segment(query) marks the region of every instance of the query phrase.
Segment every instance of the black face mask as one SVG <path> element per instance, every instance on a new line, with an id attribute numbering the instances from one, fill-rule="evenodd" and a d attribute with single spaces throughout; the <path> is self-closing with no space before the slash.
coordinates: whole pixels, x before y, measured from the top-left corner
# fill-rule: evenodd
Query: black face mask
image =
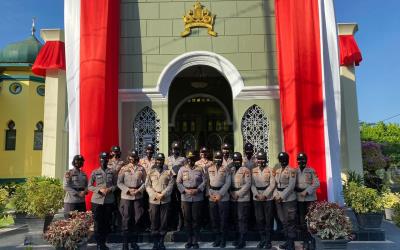
<path id="1" fill-rule="evenodd" d="M 264 160 L 262 161 L 257 161 L 257 167 L 258 165 L 261 169 L 262 168 L 266 167 L 266 161 Z"/>
<path id="2" fill-rule="evenodd" d="M 102 159 L 104 158 L 100 159 L 101 168 L 103 169 L 103 170 L 107 168 L 108 160 L 106 159 Z"/>
<path id="3" fill-rule="evenodd" d="M 163 162 L 165 161 L 161 160 L 156 160 L 156 163 L 155 164 L 157 168 L 162 168 L 163 166 Z"/>
<path id="4" fill-rule="evenodd" d="M 78 169 L 80 169 L 83 165 L 83 161 L 79 160 L 78 160 L 74 161 L 74 162 L 73 166 Z"/>
<path id="5" fill-rule="evenodd" d="M 218 166 L 221 166 L 223 161 L 221 160 L 223 159 L 214 159 L 214 163 Z"/>
<path id="6" fill-rule="evenodd" d="M 147 150 L 146 153 L 147 157 L 150 158 L 153 156 L 154 152 L 154 151 Z"/>
<path id="7" fill-rule="evenodd" d="M 236 169 L 239 169 L 241 166 L 241 162 L 239 161 L 234 161 L 233 164 Z"/>
<path id="8" fill-rule="evenodd" d="M 175 150 L 177 149 L 173 150 L 173 152 L 172 152 L 174 156 L 174 157 L 178 157 L 179 155 L 179 150 Z"/>

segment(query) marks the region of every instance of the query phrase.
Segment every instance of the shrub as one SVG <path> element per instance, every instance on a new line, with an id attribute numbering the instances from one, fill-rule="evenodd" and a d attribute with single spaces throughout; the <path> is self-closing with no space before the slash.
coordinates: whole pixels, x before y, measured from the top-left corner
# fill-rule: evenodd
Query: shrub
<path id="1" fill-rule="evenodd" d="M 91 211 L 85 212 L 78 212 L 76 211 L 71 213 L 71 218 L 55 221 L 51 223 L 48 229 L 44 234 L 44 239 L 48 241 L 52 245 L 57 248 L 63 247 L 66 249 L 76 249 L 78 244 L 84 239 L 88 237 L 89 230 L 93 223 L 93 217 Z"/>
<path id="2" fill-rule="evenodd" d="M 21 185 L 16 187 L 16 189 L 14 194 L 12 197 L 11 201 L 14 207 L 15 207 L 15 211 L 18 213 L 26 213 L 28 209 L 29 205 L 29 203 L 27 195 L 27 189 L 28 189 L 27 185 L 23 184 Z"/>
<path id="3" fill-rule="evenodd" d="M 324 201 L 319 202 L 314 202 L 310 207 L 309 211 L 306 216 L 307 225 L 311 233 L 315 234 L 324 240 L 349 239 L 351 234 L 352 226 L 349 218 L 345 215 L 345 211 L 341 208 L 335 203 L 331 203 Z"/>
<path id="4" fill-rule="evenodd" d="M 9 198 L 8 193 L 6 189 L 0 188 L 0 218 L 3 217 L 3 214 L 6 206 L 9 200 Z"/>
<path id="5" fill-rule="evenodd" d="M 385 168 L 387 164 L 387 158 L 383 156 L 381 149 L 381 145 L 375 142 L 369 141 L 365 141 L 367 142 L 362 142 L 362 157 L 364 170 L 366 170 L 372 173 L 373 173 L 377 170 Z"/>
<path id="6" fill-rule="evenodd" d="M 380 197 L 377 190 L 360 185 L 352 182 L 345 188 L 344 193 L 344 197 L 347 205 L 353 208 L 355 212 L 360 214 L 367 213 L 372 213 L 379 212 L 383 211 L 384 205 L 383 207 L 383 202 L 382 197 Z"/>
<path id="7" fill-rule="evenodd" d="M 391 192 L 388 190 L 386 190 L 382 195 L 382 200 L 384 208 L 393 208 L 398 204 L 400 203 L 400 193 L 395 193 Z"/>
<path id="8" fill-rule="evenodd" d="M 394 207 L 394 213 L 392 218 L 395 224 L 399 227 L 400 227 L 400 203 L 397 203 Z"/>

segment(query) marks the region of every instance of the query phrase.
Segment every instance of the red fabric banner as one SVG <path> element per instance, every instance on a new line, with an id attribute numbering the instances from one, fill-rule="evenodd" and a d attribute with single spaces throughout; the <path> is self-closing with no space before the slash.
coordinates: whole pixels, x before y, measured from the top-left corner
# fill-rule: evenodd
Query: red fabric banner
<path id="1" fill-rule="evenodd" d="M 340 35 L 339 37 L 340 59 L 340 65 L 343 66 L 352 66 L 354 65 L 359 66 L 359 65 L 362 60 L 362 56 L 361 52 L 353 35 Z"/>
<path id="2" fill-rule="evenodd" d="M 299 152 L 305 152 L 308 156 L 308 162 L 316 171 L 321 183 L 320 189 L 318 191 L 318 199 L 327 200 L 327 188 L 324 131 L 323 95 L 320 34 L 318 0 L 275 0 L 278 59 L 278 74 L 280 90 L 280 105 L 285 151 L 290 155 L 290 166 L 297 166 L 296 157 Z"/>
<path id="3" fill-rule="evenodd" d="M 32 72 L 37 75 L 46 76 L 46 70 L 53 69 L 59 69 L 64 70 L 66 69 L 65 58 L 65 46 L 64 42 L 58 41 L 47 41 L 38 54 L 34 63 L 32 67 Z"/>
<path id="4" fill-rule="evenodd" d="M 80 46 L 80 152 L 85 158 L 85 164 L 83 169 L 89 177 L 93 169 L 99 168 L 99 153 L 102 151 L 109 151 L 111 146 L 118 144 L 118 81 L 119 59 L 120 15 L 120 0 L 82 0 L 81 5 Z M 91 195 L 87 195 L 86 200 L 89 208 L 90 204 Z"/>

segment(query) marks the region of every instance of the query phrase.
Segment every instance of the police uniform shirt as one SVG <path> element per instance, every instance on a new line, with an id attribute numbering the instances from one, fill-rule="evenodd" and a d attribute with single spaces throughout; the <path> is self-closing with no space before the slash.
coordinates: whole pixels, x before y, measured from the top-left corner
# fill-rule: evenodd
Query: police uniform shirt
<path id="1" fill-rule="evenodd" d="M 139 199 L 143 197 L 143 192 L 145 188 L 146 172 L 144 168 L 140 165 L 134 165 L 130 163 L 122 167 L 118 175 L 118 180 L 117 184 L 121 191 L 121 198 L 127 200 L 135 200 Z M 129 194 L 129 189 L 136 189 L 139 191 L 134 195 Z"/>
<path id="2" fill-rule="evenodd" d="M 222 166 L 226 166 L 227 167 L 233 162 L 232 158 L 226 158 L 228 159 L 223 158 Z"/>
<path id="3" fill-rule="evenodd" d="M 152 159 L 150 160 L 149 161 L 147 157 L 143 157 L 145 158 L 140 159 L 139 164 L 140 165 L 144 168 L 147 174 L 148 174 L 151 168 L 152 168 L 155 163 L 155 159 L 154 158 L 150 158 Z"/>
<path id="4" fill-rule="evenodd" d="M 175 158 L 173 155 L 167 158 L 167 163 L 169 170 L 172 170 L 173 174 L 176 175 L 177 175 L 180 168 L 186 164 L 186 158 L 179 156 Z"/>
<path id="5" fill-rule="evenodd" d="M 253 194 L 253 200 L 257 200 L 255 196 L 258 194 L 258 195 L 262 195 L 266 196 L 267 200 L 272 200 L 276 184 L 275 177 L 275 172 L 273 169 L 266 166 L 262 169 L 259 167 L 255 167 L 251 170 L 252 172 L 252 185 L 251 189 Z"/>
<path id="6" fill-rule="evenodd" d="M 181 194 L 181 201 L 193 202 L 202 201 L 204 198 L 203 191 L 205 190 L 206 182 L 205 174 L 203 169 L 201 166 L 195 165 L 192 170 L 189 164 L 184 165 L 186 166 L 181 167 L 178 173 L 177 180 L 176 179 L 177 186 Z M 196 189 L 197 192 L 194 196 L 184 193 L 185 189 Z"/>
<path id="7" fill-rule="evenodd" d="M 173 190 L 174 181 L 173 174 L 171 170 L 169 170 L 167 164 L 162 166 L 161 173 L 157 167 L 153 167 L 149 172 L 146 179 L 146 185 L 145 183 L 146 190 L 149 196 L 149 202 L 153 204 L 164 204 L 170 202 L 171 198 L 172 188 Z M 157 192 L 163 194 L 163 198 L 160 200 L 156 200 L 156 196 Z"/>
<path id="8" fill-rule="evenodd" d="M 217 194 L 221 196 L 221 200 L 219 201 L 229 201 L 229 195 L 228 191 L 230 187 L 231 183 L 230 169 L 226 166 L 220 166 L 219 168 L 214 164 L 212 164 L 208 169 L 208 181 L 207 194 L 208 194 L 210 198 L 209 199 L 211 202 L 211 196 Z"/>
<path id="9" fill-rule="evenodd" d="M 114 192 L 116 188 L 117 184 L 117 177 L 114 170 L 110 168 L 106 168 L 104 171 L 101 167 L 93 171 L 89 180 L 89 185 L 88 189 L 93 192 L 91 200 L 92 203 L 101 204 L 107 204 L 115 202 Z M 105 196 L 99 192 L 103 188 L 109 188 L 110 190 Z"/>
<path id="10" fill-rule="evenodd" d="M 250 159 L 250 160 L 246 157 L 244 157 L 243 161 L 243 165 L 249 169 L 250 170 L 252 170 L 255 166 L 256 168 L 256 159 L 253 155 Z"/>
<path id="11" fill-rule="evenodd" d="M 67 203 L 81 203 L 85 202 L 85 197 L 82 197 L 78 196 L 79 192 L 84 191 L 87 193 L 87 187 L 88 183 L 87 176 L 84 172 L 79 170 L 79 169 L 74 168 L 67 171 L 64 176 L 64 182 L 63 186 L 66 193 L 64 198 L 64 202 Z"/>
<path id="12" fill-rule="evenodd" d="M 282 169 L 281 167 L 276 170 L 276 174 L 275 179 L 276 183 L 276 187 L 275 191 L 274 196 L 278 196 L 281 197 L 283 202 L 287 202 L 292 201 L 297 199 L 295 191 L 294 191 L 296 183 L 296 176 L 297 170 L 288 166 Z"/>
<path id="13" fill-rule="evenodd" d="M 315 201 L 317 198 L 316 194 L 316 190 L 319 188 L 320 184 L 318 177 L 316 174 L 314 169 L 309 167 L 306 167 L 302 172 L 300 168 L 297 169 L 297 177 L 296 186 L 297 200 L 300 201 Z M 306 191 L 308 195 L 304 196 L 300 195 L 301 191 Z"/>
<path id="14" fill-rule="evenodd" d="M 123 161 L 119 159 L 113 158 L 114 159 L 110 159 L 108 163 L 108 168 L 112 168 L 115 172 L 117 175 L 118 173 L 124 164 L 124 162 Z"/>
<path id="15" fill-rule="evenodd" d="M 213 162 L 207 159 L 203 158 L 201 159 L 197 161 L 196 161 L 195 165 L 202 167 L 203 171 L 206 173 L 207 173 L 207 169 L 213 164 Z"/>
<path id="16" fill-rule="evenodd" d="M 248 168 L 243 165 L 237 170 L 237 172 L 235 167 L 232 168 L 232 173 L 231 178 L 232 176 L 232 182 L 231 193 L 236 195 L 238 196 L 237 200 L 232 200 L 234 201 L 241 202 L 245 202 L 250 201 L 251 176 L 250 171 Z"/>

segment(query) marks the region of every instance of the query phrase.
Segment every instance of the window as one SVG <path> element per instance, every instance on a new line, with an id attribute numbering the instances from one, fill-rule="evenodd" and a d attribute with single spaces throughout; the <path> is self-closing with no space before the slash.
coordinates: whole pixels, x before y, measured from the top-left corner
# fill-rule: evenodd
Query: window
<path id="1" fill-rule="evenodd" d="M 160 120 L 154 110 L 147 106 L 141 110 L 136 116 L 134 122 L 134 141 L 135 147 L 138 151 L 140 156 L 143 157 L 145 154 L 145 148 L 147 144 L 151 143 L 155 145 L 155 149 L 157 152 L 159 147 L 161 126 Z"/>
<path id="2" fill-rule="evenodd" d="M 7 125 L 8 129 L 6 131 L 6 135 L 5 150 L 8 151 L 12 151 L 16 149 L 16 133 L 15 124 L 13 120 L 9 121 Z"/>
<path id="3" fill-rule="evenodd" d="M 35 129 L 34 133 L 33 150 L 42 150 L 43 142 L 43 123 L 44 122 L 40 121 L 36 124 L 36 131 Z"/>
<path id="4" fill-rule="evenodd" d="M 22 85 L 20 83 L 16 82 L 12 83 L 11 83 L 9 87 L 9 91 L 13 94 L 16 95 L 20 93 L 21 93 L 22 89 Z"/>

